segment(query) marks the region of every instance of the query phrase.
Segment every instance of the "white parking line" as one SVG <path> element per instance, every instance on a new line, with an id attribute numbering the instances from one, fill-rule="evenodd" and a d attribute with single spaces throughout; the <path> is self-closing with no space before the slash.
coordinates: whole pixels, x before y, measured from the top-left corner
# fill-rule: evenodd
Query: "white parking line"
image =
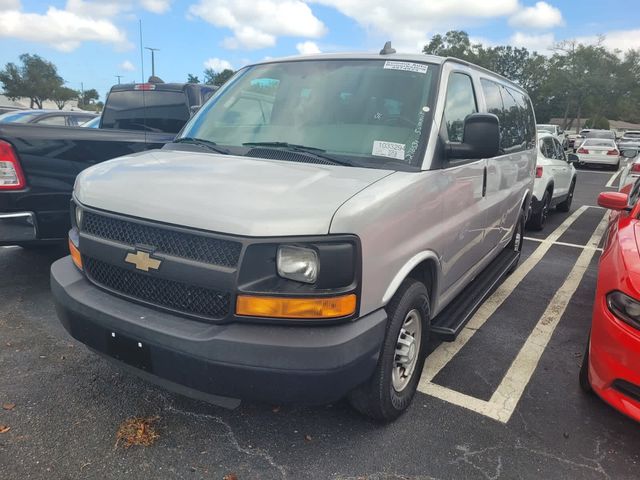
<path id="1" fill-rule="evenodd" d="M 555 241 L 557 242 L 549 242 L 555 245 L 564 246 L 581 249 L 593 249 L 602 252 L 602 248 L 596 247 L 589 245 L 582 245 L 564 242 Z M 531 237 L 523 237 L 528 241 L 532 241 L 540 243 L 546 243 L 550 240 Z"/>
<path id="2" fill-rule="evenodd" d="M 577 219 L 583 213 L 587 210 L 588 206 L 581 206 L 547 237 L 549 241 L 540 245 L 498 288 L 481 306 L 466 326 L 459 334 L 454 342 L 444 342 L 437 347 L 427 359 L 418 389 L 427 394 L 428 385 L 444 366 L 456 355 L 475 333 L 499 307 L 524 278 L 537 264 L 558 239 Z"/>
<path id="3" fill-rule="evenodd" d="M 614 187 L 614 185 L 613 185 L 615 181 L 622 172 L 622 169 L 620 169 L 615 173 L 614 173 L 606 184 L 605 187 Z"/>
<path id="4" fill-rule="evenodd" d="M 527 259 L 496 291 L 483 305 L 454 342 L 442 344 L 428 357 L 418 389 L 422 392 L 505 423 L 509 420 L 519 401 L 558 323 L 597 249 L 598 244 L 607 224 L 607 218 L 605 214 L 585 247 L 582 251 L 576 263 L 563 284 L 556 293 L 495 392 L 489 401 L 482 400 L 431 382 L 433 378 L 460 350 L 497 309 L 564 232 L 588 207 L 584 206 L 579 208 L 556 229 Z"/>
<path id="5" fill-rule="evenodd" d="M 11 249 L 16 248 L 20 248 L 17 246 L 4 246 L 0 247 L 0 248 Z"/>

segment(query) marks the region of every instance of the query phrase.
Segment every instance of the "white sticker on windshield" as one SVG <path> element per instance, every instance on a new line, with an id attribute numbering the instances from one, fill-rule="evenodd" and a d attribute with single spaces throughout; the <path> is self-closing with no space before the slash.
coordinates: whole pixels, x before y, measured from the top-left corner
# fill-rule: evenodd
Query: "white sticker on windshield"
<path id="1" fill-rule="evenodd" d="M 374 141 L 373 146 L 372 155 L 381 156 L 401 160 L 405 160 L 405 144 L 391 142 L 379 141 Z"/>
<path id="2" fill-rule="evenodd" d="M 409 62 L 393 61 L 386 61 L 384 65 L 384 69 L 389 69 L 406 71 L 419 73 L 426 74 L 428 66 L 424 64 L 418 63 Z"/>

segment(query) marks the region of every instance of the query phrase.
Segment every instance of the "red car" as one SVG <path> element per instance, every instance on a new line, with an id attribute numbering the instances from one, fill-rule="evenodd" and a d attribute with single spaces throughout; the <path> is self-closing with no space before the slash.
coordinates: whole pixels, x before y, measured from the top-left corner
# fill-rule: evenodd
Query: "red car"
<path id="1" fill-rule="evenodd" d="M 615 192 L 602 192 L 598 198 L 598 205 L 612 210 L 604 247 L 600 260 L 597 285 L 590 336 L 580 373 L 580 384 L 584 390 L 594 392 L 612 406 L 633 419 L 640 422 L 640 212 L 640 181 L 635 183 L 629 193 Z"/>

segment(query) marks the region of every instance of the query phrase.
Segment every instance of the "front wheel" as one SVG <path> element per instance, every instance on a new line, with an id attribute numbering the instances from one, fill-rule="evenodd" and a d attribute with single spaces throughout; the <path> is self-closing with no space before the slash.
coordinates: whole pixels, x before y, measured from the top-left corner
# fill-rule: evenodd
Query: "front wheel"
<path id="1" fill-rule="evenodd" d="M 351 392 L 349 399 L 353 407 L 361 413 L 378 420 L 391 421 L 399 417 L 409 406 L 415 394 L 424 363 L 430 325 L 430 315 L 429 292 L 423 283 L 413 279 L 407 279 L 402 284 L 386 308 L 388 316 L 387 330 L 375 371 L 368 381 Z"/>

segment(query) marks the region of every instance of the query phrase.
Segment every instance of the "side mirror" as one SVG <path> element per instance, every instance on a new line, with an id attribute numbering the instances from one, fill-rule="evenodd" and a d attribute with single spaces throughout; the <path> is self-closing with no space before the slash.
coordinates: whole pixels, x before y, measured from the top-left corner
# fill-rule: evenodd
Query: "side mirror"
<path id="1" fill-rule="evenodd" d="M 597 201 L 598 205 L 604 208 L 621 211 L 622 210 L 628 210 L 628 195 L 624 193 L 616 192 L 603 192 L 599 194 Z"/>
<path id="2" fill-rule="evenodd" d="M 621 151 L 621 155 L 622 157 L 630 159 L 636 157 L 638 154 L 639 153 L 637 149 L 625 149 Z"/>
<path id="3" fill-rule="evenodd" d="M 447 156 L 451 159 L 475 159 L 496 157 L 500 150 L 500 138 L 499 121 L 497 116 L 493 114 L 479 113 L 474 113 L 467 116 L 464 122 L 463 140 L 462 143 L 449 143 L 447 147 Z"/>
<path id="4" fill-rule="evenodd" d="M 567 159 L 568 163 L 578 163 L 579 161 L 579 156 L 573 153 L 568 153 L 567 155 Z"/>
<path id="5" fill-rule="evenodd" d="M 190 116 L 192 116 L 200 109 L 202 105 L 194 105 L 190 107 Z"/>

